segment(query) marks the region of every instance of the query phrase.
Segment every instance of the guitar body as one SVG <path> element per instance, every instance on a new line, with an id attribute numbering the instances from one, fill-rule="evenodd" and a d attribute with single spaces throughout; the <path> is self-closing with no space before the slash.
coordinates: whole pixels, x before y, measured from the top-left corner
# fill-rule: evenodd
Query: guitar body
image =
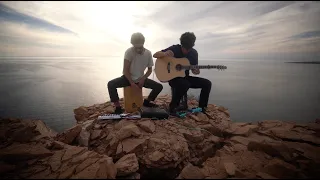
<path id="1" fill-rule="evenodd" d="M 177 77 L 185 77 L 185 70 L 183 69 L 180 70 L 176 69 L 177 65 L 188 66 L 190 65 L 189 60 L 186 58 L 179 58 L 169 57 L 165 57 L 163 58 L 158 58 L 155 63 L 155 73 L 159 81 L 164 82 L 168 82 L 168 81 Z"/>

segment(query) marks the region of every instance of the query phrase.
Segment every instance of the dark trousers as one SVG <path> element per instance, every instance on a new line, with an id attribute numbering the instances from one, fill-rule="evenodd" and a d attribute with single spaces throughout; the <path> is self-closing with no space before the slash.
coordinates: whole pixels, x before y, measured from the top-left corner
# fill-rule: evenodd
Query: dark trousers
<path id="1" fill-rule="evenodd" d="M 111 102 L 115 102 L 119 101 L 119 97 L 118 95 L 117 88 L 125 87 L 130 86 L 130 83 L 127 78 L 123 75 L 122 76 L 114 79 L 108 82 L 108 89 Z M 163 88 L 162 84 L 147 78 L 144 83 L 143 87 L 150 89 L 152 89 L 148 97 L 148 100 L 153 101 L 155 100 L 158 95 L 159 95 Z"/>
<path id="2" fill-rule="evenodd" d="M 185 76 L 187 77 L 178 77 L 173 79 L 169 81 L 169 85 L 176 90 L 174 92 L 172 95 L 172 99 L 170 105 L 170 107 L 174 108 L 178 106 L 180 101 L 183 96 L 187 92 L 189 88 L 201 88 L 200 98 L 199 103 L 199 107 L 204 108 L 206 108 L 208 104 L 209 95 L 211 90 L 211 83 L 212 82 L 207 79 L 198 77 L 189 76 Z"/>

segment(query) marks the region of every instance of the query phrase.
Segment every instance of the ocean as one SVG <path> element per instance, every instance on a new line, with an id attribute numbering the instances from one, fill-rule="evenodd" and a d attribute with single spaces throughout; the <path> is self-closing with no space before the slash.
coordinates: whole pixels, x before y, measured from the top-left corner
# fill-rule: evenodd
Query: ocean
<path id="1" fill-rule="evenodd" d="M 10 58 L 0 58 L 0 117 L 10 117 L 32 119 L 41 119 L 51 128 L 58 132 L 62 131 L 73 126 L 76 122 L 74 118 L 73 109 L 82 106 L 88 106 L 109 101 L 107 86 L 108 81 L 122 75 L 123 57 L 73 58 L 61 57 L 57 58 L 47 57 L 12 57 Z M 200 65 L 225 65 L 229 68 L 223 72 L 215 69 L 207 70 L 201 70 L 201 77 L 205 77 L 212 81 L 212 88 L 209 103 L 216 104 L 228 108 L 231 116 L 231 120 L 235 122 L 254 122 L 264 120 L 280 120 L 300 122 L 310 122 L 320 117 L 320 83 L 319 79 L 320 69 L 320 64 L 296 64 L 273 60 L 262 60 L 220 59 L 213 61 L 199 61 Z M 200 89 L 191 89 L 187 94 L 199 97 Z M 170 93 L 169 85 L 163 82 L 164 87 L 162 94 Z M 121 98 L 123 93 L 121 87 L 117 90 Z M 155 75 L 151 74 L 149 78 L 158 81 Z M 150 91 L 144 88 L 143 92 L 146 96 Z"/>

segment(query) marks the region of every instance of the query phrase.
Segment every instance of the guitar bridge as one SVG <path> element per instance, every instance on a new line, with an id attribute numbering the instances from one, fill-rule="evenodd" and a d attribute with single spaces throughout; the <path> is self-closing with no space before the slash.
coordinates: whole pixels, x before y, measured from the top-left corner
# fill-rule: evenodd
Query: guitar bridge
<path id="1" fill-rule="evenodd" d="M 167 66 L 167 70 L 169 74 L 170 72 L 170 62 L 168 62 Z"/>

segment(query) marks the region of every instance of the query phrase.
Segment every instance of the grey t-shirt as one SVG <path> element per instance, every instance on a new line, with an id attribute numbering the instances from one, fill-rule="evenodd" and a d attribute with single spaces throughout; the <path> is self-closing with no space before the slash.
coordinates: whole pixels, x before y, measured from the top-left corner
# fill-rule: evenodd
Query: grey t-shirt
<path id="1" fill-rule="evenodd" d="M 127 60 L 131 62 L 130 71 L 132 80 L 135 82 L 138 82 L 139 78 L 141 78 L 144 74 L 144 72 L 147 67 L 151 67 L 154 65 L 152 56 L 151 51 L 145 48 L 144 52 L 142 54 L 138 54 L 134 49 L 134 47 L 131 47 L 127 49 L 124 56 L 124 60 Z"/>

